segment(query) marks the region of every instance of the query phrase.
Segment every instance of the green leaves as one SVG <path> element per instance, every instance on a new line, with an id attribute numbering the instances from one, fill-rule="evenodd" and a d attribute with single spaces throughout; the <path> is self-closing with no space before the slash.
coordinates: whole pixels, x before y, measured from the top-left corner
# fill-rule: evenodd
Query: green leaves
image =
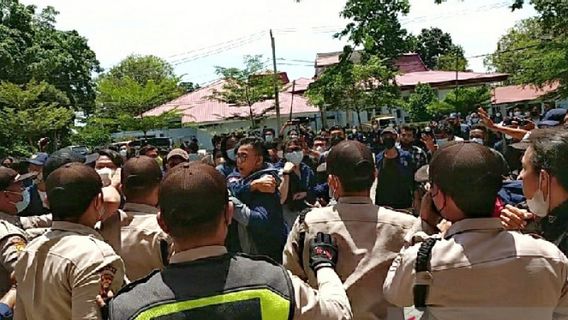
<path id="1" fill-rule="evenodd" d="M 334 36 L 340 38 L 346 37 L 353 42 L 354 47 L 362 45 L 366 53 L 391 60 L 395 59 L 408 50 L 406 38 L 407 32 L 401 25 L 399 21 L 399 16 L 408 14 L 410 9 L 410 4 L 408 0 L 348 0 L 344 9 L 341 13 L 342 17 L 352 22 L 348 23 L 344 30 Z"/>
<path id="2" fill-rule="evenodd" d="M 410 117 L 413 122 L 419 122 L 428 121 L 432 119 L 432 112 L 435 107 L 431 107 L 432 104 L 438 102 L 438 94 L 430 85 L 426 84 L 418 84 L 415 89 L 413 93 L 411 93 L 406 101 L 403 105 L 404 110 L 409 113 Z"/>
<path id="3" fill-rule="evenodd" d="M 306 95 L 311 103 L 319 107 L 324 107 L 328 110 L 360 110 L 377 108 L 386 105 L 394 105 L 399 97 L 399 91 L 394 82 L 395 73 L 390 68 L 385 61 L 376 57 L 371 57 L 366 61 L 359 64 L 354 64 L 349 61 L 345 61 L 339 64 L 326 69 L 322 75 L 315 82 L 310 85 Z"/>
<path id="4" fill-rule="evenodd" d="M 252 127 L 255 127 L 255 118 L 259 116 L 254 114 L 252 109 L 252 105 L 258 102 L 274 98 L 275 90 L 275 86 L 273 73 L 268 71 L 261 55 L 254 56 L 245 56 L 244 61 L 245 69 L 216 67 L 216 72 L 225 81 L 221 90 L 214 90 L 210 98 L 240 107 L 245 106 L 249 106 L 249 115 Z M 277 86 L 281 87 L 282 84 L 278 81 Z"/>
<path id="5" fill-rule="evenodd" d="M 416 37 L 410 36 L 408 40 L 411 47 L 411 51 L 418 53 L 428 68 L 432 70 L 456 70 L 456 58 L 458 61 L 458 69 L 463 72 L 467 66 L 467 61 L 464 56 L 464 50 L 459 46 L 454 44 L 450 34 L 445 32 L 438 28 L 430 28 L 428 29 L 422 29 L 420 34 Z"/>

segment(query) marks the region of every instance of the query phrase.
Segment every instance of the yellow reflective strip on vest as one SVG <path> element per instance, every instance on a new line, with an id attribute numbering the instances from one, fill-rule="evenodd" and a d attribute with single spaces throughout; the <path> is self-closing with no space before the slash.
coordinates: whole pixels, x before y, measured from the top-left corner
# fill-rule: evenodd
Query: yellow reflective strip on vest
<path id="1" fill-rule="evenodd" d="M 183 312 L 202 307 L 214 305 L 248 300 L 257 298 L 260 299 L 261 311 L 262 319 L 279 320 L 286 320 L 289 318 L 290 306 L 290 301 L 267 289 L 251 289 L 208 297 L 192 300 L 168 303 L 157 306 L 144 311 L 135 318 L 135 320 L 149 320 L 158 317 Z"/>

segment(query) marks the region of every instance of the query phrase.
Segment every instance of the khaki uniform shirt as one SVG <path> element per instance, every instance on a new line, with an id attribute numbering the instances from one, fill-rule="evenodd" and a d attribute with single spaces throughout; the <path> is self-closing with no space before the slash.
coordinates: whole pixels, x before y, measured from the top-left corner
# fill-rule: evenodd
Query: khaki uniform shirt
<path id="1" fill-rule="evenodd" d="M 17 301 L 15 311 L 15 319 L 101 319 L 101 313 L 96 301 L 96 296 L 109 289 L 115 292 L 123 285 L 124 265 L 121 259 L 94 229 L 80 224 L 60 221 L 54 221 L 51 230 L 30 242 L 16 264 L 15 270 L 18 287 Z"/>
<path id="2" fill-rule="evenodd" d="M 335 272 L 330 268 L 322 268 L 318 270 L 317 281 L 318 292 L 303 281 L 289 272 L 294 292 L 295 302 L 294 319 L 304 320 L 313 320 L 352 319 L 352 314 L 350 304 L 342 285 L 341 281 Z M 210 257 L 219 256 L 227 253 L 226 247 L 220 246 L 207 246 L 176 253 L 170 259 L 170 263 L 182 263 Z"/>
<path id="3" fill-rule="evenodd" d="M 122 258 L 125 264 L 127 278 L 132 281 L 143 277 L 156 269 L 162 270 L 170 255 L 173 250 L 170 238 L 160 227 L 157 222 L 157 217 L 158 209 L 147 205 L 130 203 L 126 203 L 124 207 L 124 211 L 119 210 L 118 213 L 112 216 L 103 222 L 99 231 L 105 240 Z"/>
<path id="4" fill-rule="evenodd" d="M 403 249 L 393 264 L 384 285 L 385 296 L 391 302 L 399 306 L 413 306 L 413 283 L 429 284 L 429 291 L 426 302 L 436 319 L 548 319 L 567 316 L 568 298 L 568 260 L 557 247 L 547 241 L 517 232 L 504 230 L 498 218 L 478 218 L 459 221 L 452 225 L 441 240 L 437 241 L 433 248 L 430 262 L 432 271 L 415 274 L 415 265 L 419 244 Z"/>
<path id="5" fill-rule="evenodd" d="M 329 207 L 314 209 L 306 215 L 305 222 L 300 226 L 296 220 L 287 241 L 283 255 L 283 265 L 294 274 L 307 281 L 312 287 L 316 288 L 318 284 L 315 275 L 309 266 L 309 244 L 318 232 L 330 233 L 337 242 L 339 254 L 336 270 L 343 283 L 352 306 L 354 319 L 386 319 L 388 310 L 401 317 L 403 312 L 399 309 L 386 310 L 393 306 L 384 299 L 382 289 L 382 284 L 387 274 L 388 269 L 405 242 L 405 236 L 420 220 L 412 216 L 402 213 L 375 206 L 370 198 L 364 197 L 341 197 L 336 205 Z M 303 257 L 299 257 L 299 234 L 302 230 L 306 231 L 303 253 Z"/>
<path id="6" fill-rule="evenodd" d="M 4 216 L 9 214 L 0 213 L 0 297 L 7 293 L 12 284 L 10 276 L 14 269 L 17 260 L 25 248 L 27 240 L 24 231 L 12 224 L 4 220 Z"/>

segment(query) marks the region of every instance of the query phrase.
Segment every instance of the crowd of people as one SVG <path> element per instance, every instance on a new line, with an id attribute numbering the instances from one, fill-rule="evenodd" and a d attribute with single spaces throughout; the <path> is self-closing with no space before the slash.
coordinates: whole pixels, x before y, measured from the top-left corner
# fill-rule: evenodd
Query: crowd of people
<path id="1" fill-rule="evenodd" d="M 542 115 L 516 111 L 502 119 L 481 109 L 463 118 L 455 113 L 421 127 L 402 125 L 382 128 L 374 121 L 369 130 L 335 126 L 315 132 L 309 126 L 290 121 L 277 132 L 267 127 L 253 135 L 237 132 L 213 138 L 214 149 L 208 154 L 200 153 L 196 144 L 167 151 L 148 145 L 137 150 L 104 148 L 84 156 L 67 147 L 49 154 L 41 152 L 21 162 L 5 157 L 0 168 L 0 319 L 246 319 L 404 319 L 406 306 L 424 312 L 423 316 L 439 319 L 552 319 L 568 317 L 568 179 L 568 127 L 566 109 L 549 109 Z"/>

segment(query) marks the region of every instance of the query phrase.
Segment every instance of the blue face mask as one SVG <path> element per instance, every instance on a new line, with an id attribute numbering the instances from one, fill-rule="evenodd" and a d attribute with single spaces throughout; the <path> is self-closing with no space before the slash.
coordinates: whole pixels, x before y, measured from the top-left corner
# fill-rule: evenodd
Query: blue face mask
<path id="1" fill-rule="evenodd" d="M 286 159 L 295 165 L 299 165 L 302 161 L 303 157 L 304 156 L 302 151 L 293 151 L 295 152 L 286 153 L 285 158 L 286 156 Z"/>
<path id="2" fill-rule="evenodd" d="M 19 213 L 23 211 L 29 206 L 30 202 L 30 195 L 29 188 L 26 188 L 22 193 L 22 200 L 19 202 L 15 203 L 16 209 L 17 207 L 17 212 Z"/>

